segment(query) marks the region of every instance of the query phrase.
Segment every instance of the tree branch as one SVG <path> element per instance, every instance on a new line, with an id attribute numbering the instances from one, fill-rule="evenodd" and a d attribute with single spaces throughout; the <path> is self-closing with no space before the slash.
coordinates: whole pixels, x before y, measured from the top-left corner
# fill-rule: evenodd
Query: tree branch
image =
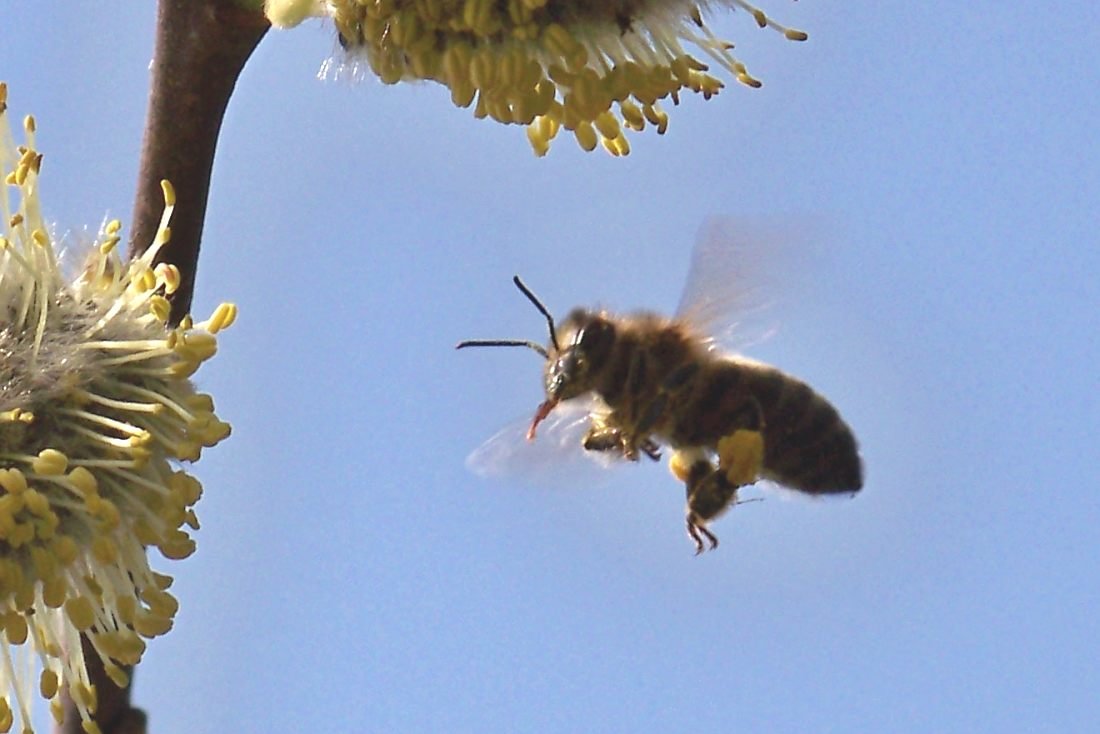
<path id="1" fill-rule="evenodd" d="M 243 66 L 270 25 L 261 12 L 245 9 L 230 0 L 160 0 L 147 122 L 142 149 L 130 243 L 131 257 L 143 251 L 153 240 L 164 205 L 160 181 L 168 178 L 175 188 L 178 205 L 173 216 L 171 241 L 158 254 L 157 260 L 175 264 L 181 272 L 181 285 L 172 298 L 172 322 L 177 323 L 190 309 L 216 143 L 228 101 Z"/>

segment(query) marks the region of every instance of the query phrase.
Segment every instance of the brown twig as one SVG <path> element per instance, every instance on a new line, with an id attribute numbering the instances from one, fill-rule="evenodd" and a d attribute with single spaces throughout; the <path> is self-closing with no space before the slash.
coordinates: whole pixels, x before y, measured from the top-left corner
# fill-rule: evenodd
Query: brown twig
<path id="1" fill-rule="evenodd" d="M 153 241 L 164 205 L 160 181 L 167 178 L 174 185 L 178 204 L 171 223 L 172 237 L 156 259 L 174 264 L 180 269 L 181 285 L 173 297 L 172 319 L 174 324 L 190 310 L 215 149 L 224 113 L 240 71 L 269 26 L 261 12 L 245 9 L 230 0 L 160 0 L 148 113 L 137 185 L 130 245 L 131 257 L 141 252 Z"/>
<path id="2" fill-rule="evenodd" d="M 181 284 L 173 297 L 172 321 L 177 322 L 190 310 L 214 154 L 223 116 L 239 74 L 269 26 L 264 14 L 228 0 L 159 0 L 150 96 L 136 191 L 130 247 L 131 258 L 152 244 L 164 205 L 160 181 L 165 178 L 173 183 L 178 203 L 171 224 L 173 235 L 156 260 L 175 264 L 181 273 Z M 146 727 L 145 713 L 130 706 L 130 687 L 119 688 L 107 677 L 97 655 L 85 639 L 83 647 L 90 679 L 99 700 L 94 718 L 103 734 L 144 734 Z M 84 734 L 74 702 L 63 692 L 64 721 L 54 729 L 59 734 Z"/>

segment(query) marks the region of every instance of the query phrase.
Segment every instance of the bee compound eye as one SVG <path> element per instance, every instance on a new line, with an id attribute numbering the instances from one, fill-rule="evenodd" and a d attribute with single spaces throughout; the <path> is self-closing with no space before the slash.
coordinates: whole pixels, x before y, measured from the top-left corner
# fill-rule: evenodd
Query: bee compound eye
<path id="1" fill-rule="evenodd" d="M 611 323 L 599 317 L 585 326 L 578 332 L 575 341 L 576 346 L 588 356 L 597 355 L 607 349 L 614 337 L 614 328 Z"/>

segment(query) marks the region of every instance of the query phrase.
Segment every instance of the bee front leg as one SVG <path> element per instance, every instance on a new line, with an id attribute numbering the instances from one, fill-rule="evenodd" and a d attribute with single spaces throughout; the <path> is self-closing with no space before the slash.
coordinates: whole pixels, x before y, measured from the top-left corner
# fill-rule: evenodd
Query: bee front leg
<path id="1" fill-rule="evenodd" d="M 625 446 L 621 431 L 617 428 L 604 425 L 593 425 L 586 434 L 582 444 L 585 450 L 591 451 L 625 453 Z"/>
<path id="2" fill-rule="evenodd" d="M 612 414 L 607 416 L 592 417 L 591 425 L 582 442 L 584 449 L 589 451 L 608 452 L 622 455 L 627 458 L 633 460 L 637 459 L 636 453 L 632 453 L 629 444 L 622 430 Z"/>
<path id="3" fill-rule="evenodd" d="M 638 460 L 639 450 L 655 462 L 661 458 L 660 446 L 648 436 L 639 441 L 627 439 L 620 429 L 606 426 L 593 426 L 585 436 L 582 446 L 588 451 L 613 452 L 620 453 L 626 458 L 634 461 Z"/>

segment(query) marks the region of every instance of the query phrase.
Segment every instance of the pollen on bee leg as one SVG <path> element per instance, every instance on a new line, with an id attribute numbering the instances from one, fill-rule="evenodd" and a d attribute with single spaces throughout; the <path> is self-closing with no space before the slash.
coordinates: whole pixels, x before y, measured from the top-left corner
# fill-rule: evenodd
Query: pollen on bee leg
<path id="1" fill-rule="evenodd" d="M 756 483 L 763 468 L 764 446 L 763 434 L 758 431 L 743 429 L 739 429 L 733 433 L 719 440 L 717 448 L 720 468 L 726 473 L 727 480 L 736 487 Z"/>
<path id="2" fill-rule="evenodd" d="M 669 470 L 679 481 L 687 483 L 692 472 L 692 468 L 700 461 L 709 461 L 706 456 L 705 452 L 700 449 L 695 448 L 691 449 L 680 449 L 673 452 L 669 460 Z"/>

